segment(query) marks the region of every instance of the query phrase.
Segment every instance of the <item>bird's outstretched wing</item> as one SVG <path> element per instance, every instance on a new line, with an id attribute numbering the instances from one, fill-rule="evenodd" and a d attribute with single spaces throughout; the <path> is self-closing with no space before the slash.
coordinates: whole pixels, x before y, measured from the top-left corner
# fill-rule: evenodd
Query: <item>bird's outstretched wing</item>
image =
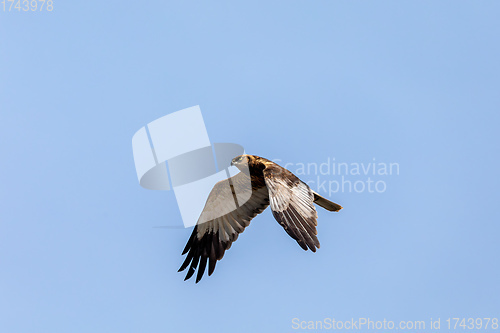
<path id="1" fill-rule="evenodd" d="M 317 213 L 313 203 L 315 199 L 313 191 L 295 175 L 287 170 L 275 164 L 268 164 L 264 170 L 264 178 L 269 192 L 270 204 L 274 217 L 290 236 L 297 241 L 300 246 L 305 250 L 309 249 L 314 252 L 321 246 L 316 236 L 317 232 L 316 228 L 317 224 Z"/>
<path id="2" fill-rule="evenodd" d="M 245 229 L 253 218 L 267 208 L 269 201 L 268 191 L 265 184 L 258 185 L 250 183 L 250 177 L 241 172 L 231 178 L 218 182 L 211 191 L 198 221 L 182 253 L 183 255 L 187 253 L 187 257 L 180 268 L 179 272 L 189 267 L 185 279 L 192 277 L 197 268 L 196 284 L 202 278 L 208 261 L 208 275 L 212 274 L 215 268 L 216 262 L 222 258 L 225 252 Z M 243 204 L 238 205 L 238 201 L 243 201 L 247 199 Z"/>

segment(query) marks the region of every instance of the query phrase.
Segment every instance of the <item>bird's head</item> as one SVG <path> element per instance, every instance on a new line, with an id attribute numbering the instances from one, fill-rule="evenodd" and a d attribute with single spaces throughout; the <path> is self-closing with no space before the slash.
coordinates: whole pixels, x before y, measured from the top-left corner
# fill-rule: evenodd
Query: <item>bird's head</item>
<path id="1" fill-rule="evenodd" d="M 232 159 L 231 164 L 231 166 L 235 166 L 239 169 L 242 170 L 242 168 L 246 169 L 252 158 L 252 157 L 253 156 L 244 154 L 245 155 L 240 155 Z"/>

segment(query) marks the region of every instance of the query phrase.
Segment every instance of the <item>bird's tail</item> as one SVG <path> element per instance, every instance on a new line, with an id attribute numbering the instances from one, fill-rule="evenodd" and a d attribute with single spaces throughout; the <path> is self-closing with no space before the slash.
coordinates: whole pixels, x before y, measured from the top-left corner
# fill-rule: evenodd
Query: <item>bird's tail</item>
<path id="1" fill-rule="evenodd" d="M 313 192 L 314 194 L 314 201 L 315 203 L 329 211 L 333 211 L 336 212 L 342 209 L 343 207 L 321 196 L 315 192 Z"/>

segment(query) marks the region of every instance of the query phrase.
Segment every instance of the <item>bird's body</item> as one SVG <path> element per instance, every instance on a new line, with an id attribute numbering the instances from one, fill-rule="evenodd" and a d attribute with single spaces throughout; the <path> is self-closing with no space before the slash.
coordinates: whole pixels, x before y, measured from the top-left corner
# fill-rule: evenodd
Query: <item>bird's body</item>
<path id="1" fill-rule="evenodd" d="M 234 158 L 231 164 L 236 166 L 241 172 L 234 176 L 223 181 L 218 182 L 211 191 L 204 208 L 182 254 L 188 254 L 179 271 L 189 268 L 185 280 L 189 279 L 198 268 L 196 283 L 201 279 L 208 263 L 209 269 L 207 274 L 211 275 L 214 271 L 216 262 L 222 258 L 225 252 L 249 224 L 251 220 L 270 205 L 275 218 L 288 234 L 305 250 L 309 249 L 314 252 L 320 245 L 316 235 L 317 215 L 313 202 L 330 211 L 339 211 L 342 207 L 324 198 L 312 190 L 308 186 L 292 173 L 286 169 L 267 159 L 253 155 L 242 155 Z"/>

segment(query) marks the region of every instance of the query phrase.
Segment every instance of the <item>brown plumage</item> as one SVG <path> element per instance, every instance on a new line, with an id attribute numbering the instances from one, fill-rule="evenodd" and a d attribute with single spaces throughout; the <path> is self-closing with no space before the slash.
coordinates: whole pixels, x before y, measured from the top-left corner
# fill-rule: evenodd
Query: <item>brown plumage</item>
<path id="1" fill-rule="evenodd" d="M 241 155 L 233 159 L 231 164 L 237 167 L 241 172 L 234 176 L 218 183 L 213 188 L 197 223 L 182 253 L 188 255 L 180 268 L 179 272 L 189 267 L 185 280 L 193 276 L 197 269 L 196 283 L 200 281 L 208 263 L 208 275 L 212 274 L 215 268 L 216 262 L 222 258 L 225 252 L 245 229 L 253 218 L 264 210 L 270 205 L 274 217 L 289 235 L 305 250 L 311 249 L 314 253 L 320 246 L 317 236 L 317 214 L 313 202 L 330 211 L 339 211 L 343 207 L 326 199 L 310 189 L 311 188 L 288 170 L 267 159 L 252 155 Z"/>

